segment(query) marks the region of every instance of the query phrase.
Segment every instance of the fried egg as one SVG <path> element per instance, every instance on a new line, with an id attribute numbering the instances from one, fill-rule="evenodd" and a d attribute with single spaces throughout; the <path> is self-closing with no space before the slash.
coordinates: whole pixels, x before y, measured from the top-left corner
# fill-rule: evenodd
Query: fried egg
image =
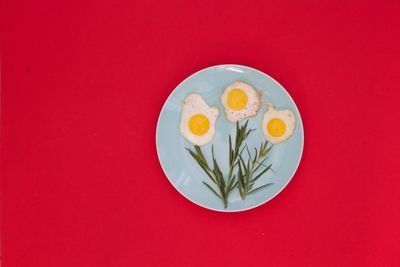
<path id="1" fill-rule="evenodd" d="M 227 87 L 224 91 L 221 97 L 221 101 L 225 109 L 225 114 L 227 118 L 230 122 L 235 122 L 243 120 L 247 118 L 256 116 L 259 110 L 260 106 L 260 102 L 261 95 L 255 88 L 248 84 L 243 82 L 237 81 Z"/>
<path id="2" fill-rule="evenodd" d="M 213 138 L 215 134 L 215 126 L 216 120 L 219 115 L 219 110 L 215 107 L 210 107 L 202 97 L 198 94 L 191 94 L 185 98 L 183 102 L 181 115 L 180 126 L 180 131 L 183 136 L 189 141 L 194 144 L 199 146 L 204 145 L 210 142 Z"/>
<path id="3" fill-rule="evenodd" d="M 268 105 L 268 109 L 265 113 L 262 122 L 262 127 L 265 137 L 270 143 L 275 144 L 281 143 L 287 140 L 292 134 L 295 128 L 296 119 L 294 114 L 291 110 L 285 109 L 279 110 L 275 109 L 273 105 Z"/>

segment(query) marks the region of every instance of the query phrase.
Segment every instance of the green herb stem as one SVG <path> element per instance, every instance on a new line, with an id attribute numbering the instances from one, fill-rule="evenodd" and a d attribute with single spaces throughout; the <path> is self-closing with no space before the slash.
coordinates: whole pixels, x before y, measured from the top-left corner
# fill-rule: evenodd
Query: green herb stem
<path id="1" fill-rule="evenodd" d="M 238 184 L 237 176 L 233 175 L 235 167 L 239 162 L 239 156 L 243 149 L 241 148 L 243 143 L 248 136 L 253 130 L 251 129 L 247 129 L 248 121 L 246 121 L 243 126 L 239 126 L 239 123 L 236 123 L 236 133 L 234 145 L 233 147 L 231 137 L 229 134 L 229 171 L 226 180 L 215 158 L 214 151 L 214 146 L 212 146 L 212 162 L 211 167 L 208 163 L 200 147 L 195 145 L 193 150 L 187 148 L 190 155 L 195 159 L 198 164 L 206 174 L 211 181 L 213 185 L 217 187 L 217 190 L 210 184 L 204 181 L 203 180 L 203 184 L 215 195 L 223 202 L 224 208 L 227 208 L 228 204 L 228 199 L 229 195 Z"/>
<path id="2" fill-rule="evenodd" d="M 267 156 L 272 148 L 272 145 L 268 147 L 268 142 L 263 142 L 258 150 L 254 147 L 254 155 L 252 156 L 247 146 L 245 147 L 248 155 L 248 159 L 246 163 L 243 157 L 241 152 L 239 155 L 237 176 L 238 180 L 238 188 L 240 194 L 243 200 L 249 195 L 262 189 L 272 185 L 272 183 L 265 184 L 261 186 L 254 188 L 255 182 L 271 168 L 273 164 L 266 165 L 264 164 L 268 157 Z"/>

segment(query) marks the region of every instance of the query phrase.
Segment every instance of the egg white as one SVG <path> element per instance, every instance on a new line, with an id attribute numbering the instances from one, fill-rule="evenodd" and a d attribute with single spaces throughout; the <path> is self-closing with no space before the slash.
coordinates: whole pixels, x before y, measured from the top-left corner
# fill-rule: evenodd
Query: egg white
<path id="1" fill-rule="evenodd" d="M 287 109 L 278 110 L 276 109 L 272 106 L 270 106 L 263 116 L 262 125 L 263 132 L 265 136 L 265 137 L 270 143 L 275 144 L 281 143 L 287 140 L 292 135 L 295 128 L 296 120 L 295 116 L 293 112 Z M 267 125 L 270 120 L 276 118 L 280 119 L 284 122 L 286 126 L 286 130 L 284 134 L 283 135 L 279 137 L 275 137 L 270 134 L 267 129 Z"/>
<path id="2" fill-rule="evenodd" d="M 237 81 L 225 88 L 225 89 L 221 97 L 221 101 L 225 109 L 225 115 L 230 122 L 235 122 L 244 120 L 244 119 L 256 116 L 259 110 L 261 101 L 261 94 L 252 86 L 246 83 L 239 81 Z M 228 95 L 232 89 L 240 89 L 244 91 L 248 97 L 248 101 L 246 105 L 243 109 L 239 110 L 235 110 L 229 107 L 228 100 Z"/>
<path id="3" fill-rule="evenodd" d="M 216 120 L 219 115 L 219 110 L 215 107 L 210 107 L 200 94 L 191 94 L 184 99 L 182 106 L 181 118 L 180 123 L 180 132 L 187 140 L 196 145 L 202 146 L 210 142 L 213 138 L 215 134 L 215 126 Z M 201 135 L 197 135 L 192 133 L 189 128 L 188 124 L 191 117 L 197 114 L 201 114 L 207 117 L 209 121 L 210 126 L 208 130 L 205 134 Z"/>

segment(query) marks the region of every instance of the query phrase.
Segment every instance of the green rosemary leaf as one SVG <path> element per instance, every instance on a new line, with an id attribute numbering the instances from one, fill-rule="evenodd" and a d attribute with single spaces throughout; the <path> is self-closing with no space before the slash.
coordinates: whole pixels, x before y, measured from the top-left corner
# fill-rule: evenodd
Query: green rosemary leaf
<path id="1" fill-rule="evenodd" d="M 245 147 L 247 151 L 249 158 L 250 159 L 252 160 L 251 154 L 247 145 L 246 143 Z"/>
<path id="2" fill-rule="evenodd" d="M 196 145 L 194 146 L 197 153 L 202 160 L 203 162 L 207 162 L 204 156 L 200 147 Z"/>
<path id="3" fill-rule="evenodd" d="M 238 146 L 239 135 L 240 133 L 239 122 L 237 120 L 236 125 L 236 135 L 235 146 L 235 150 Z"/>
<path id="4" fill-rule="evenodd" d="M 189 152 L 192 157 L 196 160 L 198 164 L 212 181 L 215 183 L 216 183 L 215 179 L 212 177 L 211 172 L 212 172 L 209 166 L 208 165 L 207 161 L 205 160 L 204 156 L 200 156 L 197 152 L 197 154 L 191 150 L 187 148 L 186 148 Z M 194 148 L 198 151 L 199 151 L 200 148 Z M 201 153 L 201 150 L 200 151 Z"/>
<path id="5" fill-rule="evenodd" d="M 243 187 L 243 181 L 244 183 L 243 179 L 244 181 L 243 177 L 244 178 L 243 174 L 242 165 L 239 160 L 238 162 L 238 174 L 237 172 L 238 183 L 239 187 Z"/>
<path id="6" fill-rule="evenodd" d="M 189 148 L 185 148 L 195 159 L 197 156 L 197 154 L 190 149 Z"/>
<path id="7" fill-rule="evenodd" d="M 216 180 L 212 177 L 211 173 L 207 170 L 200 164 L 199 163 L 200 166 L 209 178 L 216 184 L 217 184 Z"/>
<path id="8" fill-rule="evenodd" d="M 189 152 L 192 157 L 196 160 L 198 164 L 204 171 L 207 175 L 209 177 L 215 182 L 215 179 L 210 175 L 211 170 L 208 165 L 206 161 L 203 160 L 203 158 L 191 150 L 187 148 L 186 148 Z"/>
<path id="9" fill-rule="evenodd" d="M 243 192 L 244 194 L 243 187 L 244 186 L 239 186 L 240 184 L 239 182 L 238 184 L 238 189 L 241 197 L 244 199 L 244 195 Z"/>
<path id="10" fill-rule="evenodd" d="M 214 168 L 212 171 L 213 177 L 214 175 L 215 183 L 220 187 L 221 185 L 221 179 L 219 175 L 218 174 Z"/>
<path id="11" fill-rule="evenodd" d="M 212 151 L 213 169 L 214 173 L 217 178 L 217 180 L 223 189 L 225 189 L 226 186 L 224 177 L 223 176 L 222 171 L 221 171 L 215 158 L 214 152 L 214 148 L 212 145 Z M 221 192 L 222 194 L 222 191 L 226 191 L 225 190 L 221 190 Z"/>
<path id="12" fill-rule="evenodd" d="M 269 158 L 264 158 L 261 162 L 257 162 L 258 165 L 257 165 L 253 171 L 255 174 L 261 166 L 265 167 L 269 167 L 266 165 L 264 165 L 264 162 Z"/>
<path id="13" fill-rule="evenodd" d="M 261 151 L 264 151 L 266 149 L 268 142 L 269 141 L 266 141 L 262 143 L 261 146 Z"/>
<path id="14" fill-rule="evenodd" d="M 253 166 L 255 164 L 258 158 L 258 152 L 257 148 L 254 147 L 255 153 L 253 161 Z M 261 149 L 260 150 L 261 152 Z"/>
<path id="15" fill-rule="evenodd" d="M 246 174 L 246 184 L 248 184 L 250 180 L 250 178 L 252 174 L 252 172 L 248 171 Z M 249 170 L 250 170 L 251 158 L 249 158 L 247 164 L 246 169 Z"/>
<path id="16" fill-rule="evenodd" d="M 241 177 L 242 177 L 242 172 L 243 174 L 242 169 L 242 165 L 240 160 L 237 161 L 238 170 L 238 174 L 237 172 L 238 178 Z"/>
<path id="17" fill-rule="evenodd" d="M 229 133 L 229 165 L 232 166 L 233 164 L 233 152 L 232 147 L 231 136 Z"/>
<path id="18" fill-rule="evenodd" d="M 222 176 L 222 172 L 220 170 L 218 165 L 214 154 L 214 149 L 212 145 L 212 156 L 213 166 L 214 170 L 216 170 L 218 175 L 220 175 L 221 174 Z"/>
<path id="19" fill-rule="evenodd" d="M 222 198 L 209 184 L 203 181 L 202 183 L 208 188 L 210 189 L 210 191 L 214 193 L 218 198 L 222 200 Z"/>
<path id="20" fill-rule="evenodd" d="M 248 124 L 249 120 L 247 120 L 244 125 L 243 128 L 246 129 Z"/>
<path id="21" fill-rule="evenodd" d="M 237 185 L 238 187 L 238 180 L 236 180 L 236 181 L 233 185 L 231 189 L 234 190 L 232 189 L 236 188 Z"/>
<path id="22" fill-rule="evenodd" d="M 263 147 L 262 152 L 260 152 L 262 157 L 266 156 L 270 151 L 272 148 L 272 144 L 271 146 L 267 148 L 268 142 L 265 142 L 265 145 Z"/>
<path id="23" fill-rule="evenodd" d="M 262 171 L 256 176 L 251 180 L 252 182 L 257 180 L 258 179 L 271 168 L 272 165 L 270 164 L 269 166 Z"/>
<path id="24" fill-rule="evenodd" d="M 186 148 L 190 154 L 199 164 L 203 164 L 204 166 L 204 163 L 202 159 L 194 152 L 191 150 L 187 148 Z"/>
<path id="25" fill-rule="evenodd" d="M 232 186 L 235 184 L 236 176 L 233 176 L 231 180 L 228 182 L 227 191 L 228 193 L 231 192 L 234 187 Z"/>
<path id="26" fill-rule="evenodd" d="M 244 147 L 239 151 L 238 155 L 241 155 L 245 149 L 245 147 Z"/>
<path id="27" fill-rule="evenodd" d="M 270 186 L 274 184 L 272 183 L 267 183 L 269 184 L 265 184 L 252 190 L 248 193 L 249 195 L 258 191 L 265 188 Z"/>
<path id="28" fill-rule="evenodd" d="M 203 164 L 207 162 L 196 152 L 198 151 L 194 151 L 188 148 L 186 148 L 192 156 L 193 157 L 198 161 L 202 162 Z"/>
<path id="29" fill-rule="evenodd" d="M 250 182 L 249 186 L 247 187 L 249 188 L 253 188 L 253 187 L 255 183 L 256 182 Z"/>
<path id="30" fill-rule="evenodd" d="M 239 157 L 239 161 L 238 161 L 241 165 L 242 169 L 243 167 L 243 171 L 244 173 L 248 172 L 248 170 L 244 161 L 244 160 L 240 154 Z"/>
<path id="31" fill-rule="evenodd" d="M 219 168 L 217 163 L 216 162 L 215 160 L 216 166 L 216 171 L 218 175 L 220 178 L 220 182 L 222 187 L 225 188 L 226 186 L 225 180 L 221 171 Z"/>

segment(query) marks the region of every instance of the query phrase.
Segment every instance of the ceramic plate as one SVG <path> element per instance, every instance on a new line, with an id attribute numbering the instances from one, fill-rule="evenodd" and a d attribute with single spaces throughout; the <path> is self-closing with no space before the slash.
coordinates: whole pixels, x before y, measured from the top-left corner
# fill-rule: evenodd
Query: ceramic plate
<path id="1" fill-rule="evenodd" d="M 293 100 L 286 90 L 273 78 L 262 72 L 249 67 L 238 65 L 219 65 L 207 68 L 197 72 L 187 78 L 175 88 L 166 101 L 159 116 L 156 133 L 156 144 L 159 161 L 166 176 L 177 191 L 193 203 L 208 209 L 224 212 L 234 212 L 248 210 L 263 204 L 270 200 L 283 190 L 295 173 L 301 159 L 304 142 L 304 137 L 302 121 L 298 110 Z M 210 106 L 215 106 L 219 108 L 220 114 L 216 122 L 216 134 L 210 143 L 201 147 L 208 161 L 211 157 L 211 145 L 214 145 L 216 158 L 222 170 L 227 170 L 229 166 L 228 161 L 228 134 L 235 136 L 236 125 L 226 119 L 220 98 L 226 86 L 236 81 L 242 81 L 250 84 L 260 91 L 262 101 L 273 103 L 277 109 L 290 109 L 296 116 L 296 125 L 293 134 L 286 142 L 274 145 L 266 162 L 272 164 L 273 171 L 269 171 L 258 180 L 256 186 L 268 183 L 274 184 L 250 195 L 244 201 L 236 188 L 230 195 L 228 201 L 228 207 L 224 208 L 222 201 L 209 190 L 202 182 L 210 180 L 185 148 L 193 148 L 193 145 L 180 134 L 179 125 L 183 100 L 191 93 L 199 93 Z M 257 116 L 249 119 L 249 126 L 256 130 L 250 134 L 245 143 L 250 147 L 258 147 L 265 138 L 262 131 L 261 124 L 265 108 L 261 107 Z"/>

